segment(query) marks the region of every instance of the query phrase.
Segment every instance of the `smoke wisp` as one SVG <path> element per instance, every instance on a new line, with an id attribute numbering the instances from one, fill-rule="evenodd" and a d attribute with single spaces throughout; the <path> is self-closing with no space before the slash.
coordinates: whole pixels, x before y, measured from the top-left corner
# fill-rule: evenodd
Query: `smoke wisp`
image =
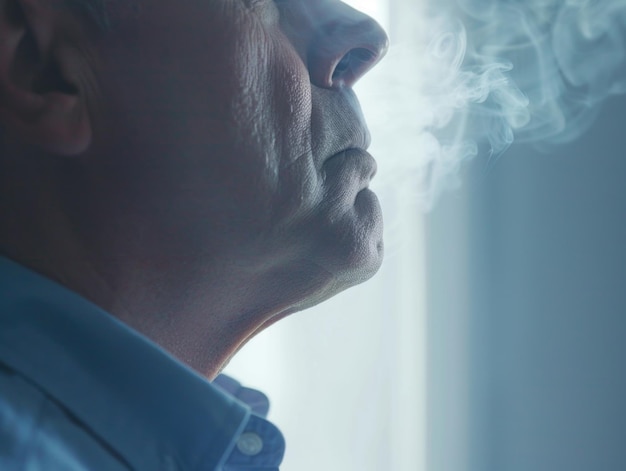
<path id="1" fill-rule="evenodd" d="M 436 2 L 423 8 L 406 8 L 403 12 L 412 28 L 397 31 L 397 42 L 392 33 L 392 49 L 369 84 L 379 84 L 365 92 L 375 98 L 376 107 L 367 113 L 374 132 L 376 152 L 385 156 L 380 167 L 395 170 L 380 173 L 396 186 L 399 178 L 411 182 L 412 198 L 417 198 L 425 209 L 431 208 L 442 190 L 458 184 L 458 173 L 462 163 L 478 155 L 486 155 L 493 161 L 515 141 L 548 146 L 570 141 L 580 136 L 592 123 L 602 102 L 613 95 L 626 92 L 626 0 L 456 0 L 455 5 Z M 415 186 L 416 176 L 421 184 Z"/>

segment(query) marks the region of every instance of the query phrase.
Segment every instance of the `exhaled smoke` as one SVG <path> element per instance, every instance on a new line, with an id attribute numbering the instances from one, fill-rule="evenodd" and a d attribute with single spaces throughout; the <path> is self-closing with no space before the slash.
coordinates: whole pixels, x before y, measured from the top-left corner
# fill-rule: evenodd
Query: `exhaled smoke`
<path id="1" fill-rule="evenodd" d="M 418 8 L 409 9 L 415 29 L 410 35 L 405 30 L 369 84 L 376 83 L 382 85 L 366 92 L 378 97 L 375 109 L 367 110 L 381 158 L 381 169 L 402 169 L 402 175 L 414 182 L 416 174 L 421 180 L 417 196 L 424 206 L 430 208 L 442 190 L 455 185 L 459 167 L 466 160 L 480 154 L 498 158 L 514 140 L 542 145 L 570 141 L 581 135 L 592 122 L 602 101 L 612 95 L 626 92 L 626 0 L 458 0 L 456 7 L 445 11 L 436 11 L 441 2 L 433 2 L 428 13 Z M 386 175 L 396 181 L 398 172 Z"/>

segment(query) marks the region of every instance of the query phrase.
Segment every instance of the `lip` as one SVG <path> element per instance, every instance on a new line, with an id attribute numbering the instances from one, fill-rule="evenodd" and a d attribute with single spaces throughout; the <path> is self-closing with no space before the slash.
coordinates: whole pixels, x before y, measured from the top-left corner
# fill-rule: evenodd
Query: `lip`
<path id="1" fill-rule="evenodd" d="M 362 184 L 360 190 L 367 188 L 369 182 L 373 179 L 377 172 L 377 163 L 373 156 L 363 148 L 355 147 L 350 147 L 333 155 L 324 163 L 329 163 L 331 160 L 340 159 L 346 160 L 345 164 L 351 164 L 350 166 L 354 168 L 358 168 L 358 172 L 361 176 Z M 353 159 L 358 160 L 358 162 L 353 161 L 349 162 Z"/>
<path id="2" fill-rule="evenodd" d="M 350 148 L 345 151 L 346 158 L 357 158 L 362 159 L 367 166 L 368 170 L 367 174 L 370 181 L 376 174 L 377 172 L 377 163 L 373 156 L 368 152 L 364 149 L 360 148 Z"/>
<path id="3" fill-rule="evenodd" d="M 353 126 L 350 132 L 343 135 L 343 139 L 340 138 L 336 144 L 340 144 L 330 152 L 325 160 L 329 160 L 337 156 L 348 152 L 367 153 L 367 149 L 369 148 L 371 141 L 371 134 L 363 122 L 357 122 L 355 126 Z"/>

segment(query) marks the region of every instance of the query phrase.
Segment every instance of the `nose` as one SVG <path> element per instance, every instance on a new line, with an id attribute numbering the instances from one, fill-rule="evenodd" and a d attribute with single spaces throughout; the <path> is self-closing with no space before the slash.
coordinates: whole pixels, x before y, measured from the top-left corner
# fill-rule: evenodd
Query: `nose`
<path id="1" fill-rule="evenodd" d="M 334 9 L 325 11 L 317 16 L 316 26 L 307 53 L 307 60 L 311 81 L 315 85 L 325 88 L 334 88 L 351 87 L 367 72 L 382 59 L 388 50 L 389 42 L 388 36 L 380 25 L 370 17 L 342 3 L 337 2 Z"/>

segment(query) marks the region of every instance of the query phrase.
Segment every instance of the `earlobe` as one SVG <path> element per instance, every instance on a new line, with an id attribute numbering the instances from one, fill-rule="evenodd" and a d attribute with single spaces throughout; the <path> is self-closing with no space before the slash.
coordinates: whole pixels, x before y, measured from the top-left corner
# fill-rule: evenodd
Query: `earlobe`
<path id="1" fill-rule="evenodd" d="M 88 148 L 92 137 L 92 126 L 86 99 L 77 83 L 82 72 L 79 68 L 83 62 L 77 56 L 83 48 L 69 46 L 66 38 L 75 37 L 62 29 L 71 23 L 62 19 L 63 12 L 56 8 L 46 7 L 46 0 L 28 2 L 28 8 L 22 8 L 21 0 L 0 0 L 0 35 L 0 128 L 27 146 L 34 146 L 51 154 L 69 156 L 80 154 Z"/>
<path id="2" fill-rule="evenodd" d="M 41 96 L 14 91 L 14 107 L 4 107 L 5 103 L 0 104 L 0 124 L 4 130 L 29 146 L 34 146 L 53 154 L 59 155 L 72 156 L 82 153 L 87 149 L 91 141 L 91 129 L 89 115 L 77 96 L 55 92 L 48 92 Z"/>

